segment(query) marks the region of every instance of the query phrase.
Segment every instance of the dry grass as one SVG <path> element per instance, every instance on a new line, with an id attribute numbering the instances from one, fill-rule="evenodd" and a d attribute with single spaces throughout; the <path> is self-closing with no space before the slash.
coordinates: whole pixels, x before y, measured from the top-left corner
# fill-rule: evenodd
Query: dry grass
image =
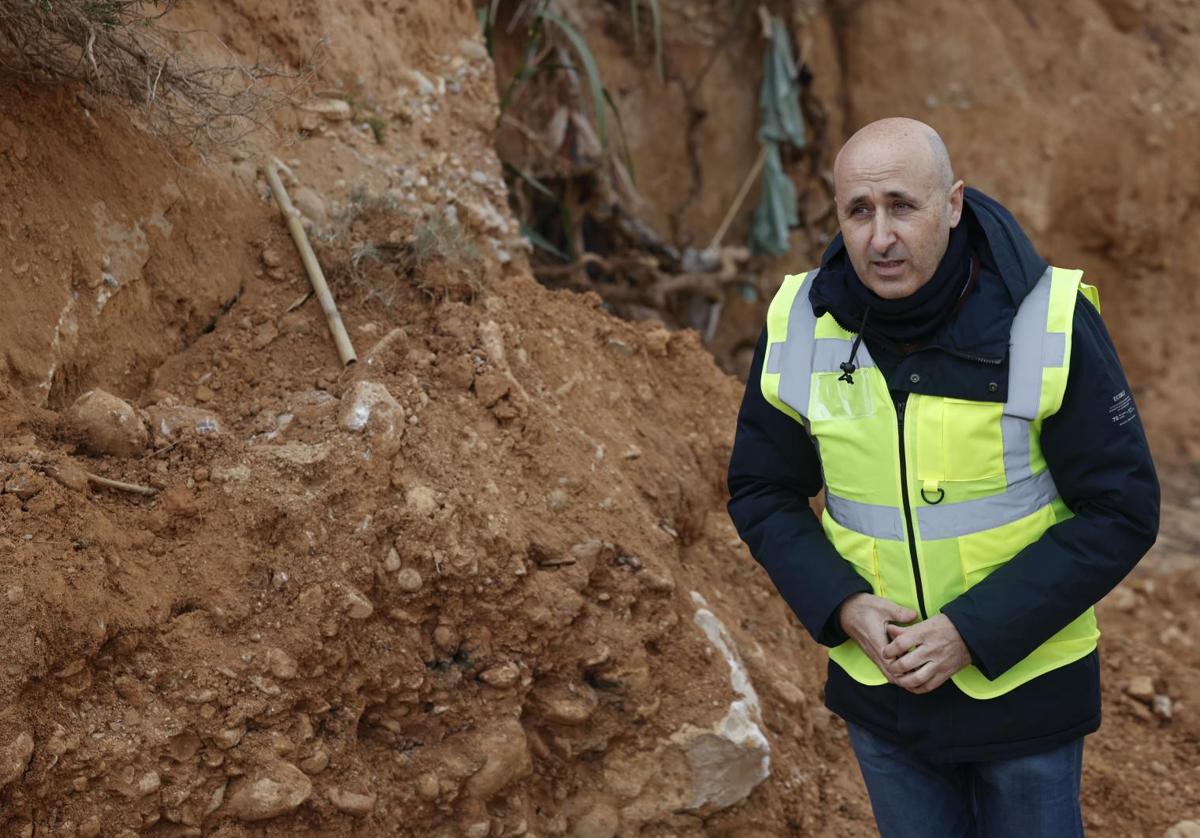
<path id="1" fill-rule="evenodd" d="M 362 189 L 351 191 L 349 204 L 341 217 L 344 229 L 320 239 L 322 262 L 327 265 L 333 283 L 340 291 L 390 311 L 417 291 L 429 301 L 434 303 L 449 300 L 473 301 L 483 291 L 487 261 L 469 233 L 458 223 L 449 219 L 440 211 L 425 219 L 415 219 L 389 196 L 372 194 Z"/>
<path id="2" fill-rule="evenodd" d="M 153 132 L 200 146 L 230 142 L 259 124 L 270 110 L 291 100 L 292 92 L 311 75 L 311 65 L 298 71 L 286 71 L 260 64 L 246 65 L 230 53 L 221 64 L 203 64 L 178 47 L 178 35 L 160 26 L 161 19 L 175 7 L 177 0 L 138 2 L 134 0 L 0 0 L 0 70 L 36 79 L 77 81 L 97 92 L 135 104 Z"/>

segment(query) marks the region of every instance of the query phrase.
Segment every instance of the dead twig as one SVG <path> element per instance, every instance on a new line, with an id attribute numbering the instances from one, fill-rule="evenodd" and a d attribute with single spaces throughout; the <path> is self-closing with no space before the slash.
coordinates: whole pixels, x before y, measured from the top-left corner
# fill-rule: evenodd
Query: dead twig
<path id="1" fill-rule="evenodd" d="M 141 495 L 151 497 L 157 494 L 158 490 L 151 487 L 106 478 L 89 472 L 85 472 L 88 481 L 102 487 Z"/>

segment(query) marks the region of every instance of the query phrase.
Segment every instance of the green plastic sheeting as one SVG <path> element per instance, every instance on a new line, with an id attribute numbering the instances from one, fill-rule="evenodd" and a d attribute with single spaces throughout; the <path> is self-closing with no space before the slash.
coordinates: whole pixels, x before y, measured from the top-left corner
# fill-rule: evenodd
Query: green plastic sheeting
<path id="1" fill-rule="evenodd" d="M 771 16 L 772 35 L 771 43 L 764 58 L 764 71 L 759 101 L 762 122 L 757 136 L 766 148 L 761 187 L 761 197 L 755 213 L 750 242 L 752 252 L 779 255 L 788 252 L 788 230 L 798 223 L 798 198 L 796 188 L 784 171 L 780 152 L 781 144 L 787 143 L 799 149 L 805 146 L 804 123 L 800 105 L 798 75 L 792 55 L 789 32 L 779 17 Z"/>

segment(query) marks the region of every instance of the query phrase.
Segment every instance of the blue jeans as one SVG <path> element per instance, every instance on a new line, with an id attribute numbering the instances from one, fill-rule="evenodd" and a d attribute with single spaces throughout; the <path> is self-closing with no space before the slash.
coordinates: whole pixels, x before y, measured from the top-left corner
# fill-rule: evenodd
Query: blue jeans
<path id="1" fill-rule="evenodd" d="M 861 769 L 882 838 L 1080 838 L 1084 835 L 1079 800 L 1083 745 L 1083 738 L 1041 753 L 1019 758 L 970 763 L 937 764 L 925 761 L 908 750 L 850 724 L 850 739 Z"/>

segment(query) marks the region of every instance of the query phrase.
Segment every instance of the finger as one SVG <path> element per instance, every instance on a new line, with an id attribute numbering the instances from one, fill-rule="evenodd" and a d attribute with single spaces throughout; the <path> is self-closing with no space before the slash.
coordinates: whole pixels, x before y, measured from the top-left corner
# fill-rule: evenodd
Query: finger
<path id="1" fill-rule="evenodd" d="M 881 649 L 881 653 L 890 659 L 897 659 L 916 647 L 922 645 L 924 634 L 917 626 L 910 629 L 905 629 L 899 634 L 895 635 L 891 641 Z"/>
<path id="2" fill-rule="evenodd" d="M 945 683 L 951 677 L 949 672 L 938 671 L 921 688 L 922 692 L 931 692 L 937 689 Z"/>
<path id="3" fill-rule="evenodd" d="M 901 677 L 918 669 L 927 662 L 934 662 L 925 647 L 919 647 L 891 661 L 888 666 L 889 671 L 897 677 Z"/>
<path id="4" fill-rule="evenodd" d="M 873 661 L 889 683 L 895 683 L 895 677 L 892 673 L 889 668 L 890 661 L 884 660 L 879 653 L 877 647 L 873 648 L 865 642 L 860 641 L 859 645 L 862 650 L 872 662 Z"/>
<path id="5" fill-rule="evenodd" d="M 881 650 L 886 643 L 886 636 L 873 636 L 869 633 L 854 632 L 851 636 L 870 660 L 874 662 L 891 684 L 895 682 L 887 667 L 890 662 L 883 657 Z"/>
<path id="6" fill-rule="evenodd" d="M 935 668 L 932 662 L 926 661 L 923 665 L 911 671 L 905 675 L 897 678 L 896 684 L 912 692 L 919 692 L 921 687 L 929 681 L 935 673 Z"/>
<path id="7" fill-rule="evenodd" d="M 950 673 L 935 666 L 933 674 L 922 684 L 910 690 L 915 694 L 926 694 L 934 691 L 943 685 L 950 678 Z"/>
<path id="8" fill-rule="evenodd" d="M 897 676 L 890 671 L 888 663 L 883 661 L 876 660 L 875 663 L 883 674 L 889 684 L 897 685 Z"/>

